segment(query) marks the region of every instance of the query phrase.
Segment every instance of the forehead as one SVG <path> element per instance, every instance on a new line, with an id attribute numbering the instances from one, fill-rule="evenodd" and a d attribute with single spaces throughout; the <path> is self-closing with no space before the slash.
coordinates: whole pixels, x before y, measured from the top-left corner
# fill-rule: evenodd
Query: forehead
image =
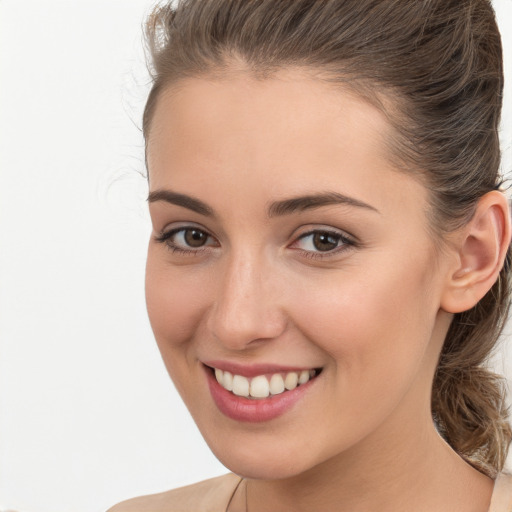
<path id="1" fill-rule="evenodd" d="M 245 191 L 253 197 L 258 194 L 283 196 L 308 192 L 310 188 L 336 190 L 341 193 L 350 194 L 367 202 L 395 201 L 399 186 L 418 188 L 418 183 L 392 166 L 386 141 L 392 129 L 381 111 L 349 90 L 328 84 L 299 71 L 287 70 L 270 79 L 258 80 L 245 73 L 234 74 L 223 80 L 189 79 L 163 91 L 157 102 L 148 141 L 148 163 L 151 189 L 171 188 L 198 195 L 203 194 L 206 186 L 212 194 L 225 195 L 227 185 L 234 191 Z"/>
<path id="2" fill-rule="evenodd" d="M 192 143 L 196 143 L 195 150 L 207 150 L 214 146 L 217 151 L 226 146 L 243 143 L 245 152 L 257 147 L 258 154 L 264 146 L 267 154 L 286 141 L 288 145 L 299 144 L 306 138 L 311 148 L 330 145 L 342 148 L 350 145 L 364 137 L 368 145 L 385 156 L 384 140 L 391 128 L 381 112 L 347 88 L 326 83 L 299 69 L 285 69 L 266 80 L 259 80 L 244 72 L 232 72 L 223 79 L 196 78 L 183 80 L 163 90 L 158 99 L 152 120 L 148 141 L 148 162 L 154 160 L 155 146 L 157 151 L 170 144 L 174 146 L 173 152 L 175 157 L 185 152 Z"/>

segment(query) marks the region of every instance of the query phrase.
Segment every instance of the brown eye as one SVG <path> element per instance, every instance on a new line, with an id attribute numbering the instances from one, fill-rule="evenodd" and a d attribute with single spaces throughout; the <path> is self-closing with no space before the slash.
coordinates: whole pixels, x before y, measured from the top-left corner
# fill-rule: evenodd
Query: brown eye
<path id="1" fill-rule="evenodd" d="M 194 248 L 202 247 L 208 240 L 208 236 L 205 232 L 198 229 L 191 229 L 193 228 L 184 230 L 184 240 L 187 245 Z"/>
<path id="2" fill-rule="evenodd" d="M 195 253 L 199 254 L 200 252 L 209 247 L 217 247 L 218 243 L 213 236 L 204 230 L 193 226 L 188 227 L 180 227 L 161 234 L 155 238 L 156 241 L 164 244 L 173 252 L 190 254 Z"/>
<path id="3" fill-rule="evenodd" d="M 312 238 L 312 243 L 315 249 L 319 251 L 329 251 L 335 249 L 339 244 L 340 240 L 340 236 L 335 236 L 329 233 L 315 232 Z"/>
<path id="4" fill-rule="evenodd" d="M 306 257 L 311 258 L 325 258 L 339 254 L 357 246 L 356 242 L 348 236 L 341 232 L 328 230 L 316 229 L 304 234 L 294 241 L 290 248 L 301 250 Z"/>

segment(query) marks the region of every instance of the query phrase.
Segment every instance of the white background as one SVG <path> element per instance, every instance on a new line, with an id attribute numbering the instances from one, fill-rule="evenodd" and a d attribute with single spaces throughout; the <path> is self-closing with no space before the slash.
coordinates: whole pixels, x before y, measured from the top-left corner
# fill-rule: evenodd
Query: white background
<path id="1" fill-rule="evenodd" d="M 141 23 L 152 4 L 147 0 L 0 0 L 0 507 L 27 512 L 99 512 L 127 497 L 164 490 L 226 472 L 210 453 L 167 377 L 146 318 L 143 287 L 146 244 L 150 233 L 146 209 L 142 138 L 139 119 L 148 89 L 142 49 Z M 505 46 L 507 83 L 503 138 L 505 152 L 504 169 L 512 168 L 512 0 L 495 0 Z M 512 354 L 503 349 L 496 357 L 496 368 L 512 378 Z"/>

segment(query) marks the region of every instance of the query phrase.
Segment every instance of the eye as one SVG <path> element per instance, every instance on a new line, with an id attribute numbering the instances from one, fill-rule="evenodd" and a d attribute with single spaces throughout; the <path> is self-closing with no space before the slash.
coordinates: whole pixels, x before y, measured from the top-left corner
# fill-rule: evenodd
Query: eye
<path id="1" fill-rule="evenodd" d="M 308 253 L 308 257 L 320 257 L 327 256 L 333 253 L 337 253 L 356 245 L 354 240 L 339 232 L 327 230 L 314 230 L 300 236 L 290 247 L 294 249 L 298 249 Z"/>
<path id="2" fill-rule="evenodd" d="M 192 226 L 185 227 L 181 227 L 169 230 L 168 232 L 162 233 L 155 238 L 156 242 L 165 243 L 173 252 L 190 253 L 197 252 L 206 247 L 211 246 L 217 246 L 218 244 L 210 234 L 200 228 Z"/>

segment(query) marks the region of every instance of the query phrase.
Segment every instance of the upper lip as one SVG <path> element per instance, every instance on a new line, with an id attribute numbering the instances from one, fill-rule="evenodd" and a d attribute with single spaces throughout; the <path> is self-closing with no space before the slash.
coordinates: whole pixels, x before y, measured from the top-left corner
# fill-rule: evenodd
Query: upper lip
<path id="1" fill-rule="evenodd" d="M 235 362 L 216 360 L 210 360 L 208 361 L 203 361 L 203 364 L 209 367 L 219 369 L 223 371 L 227 371 L 234 375 L 238 375 L 250 378 L 266 374 L 297 372 L 319 368 L 314 366 L 290 366 L 268 363 L 247 364 L 243 364 Z"/>

